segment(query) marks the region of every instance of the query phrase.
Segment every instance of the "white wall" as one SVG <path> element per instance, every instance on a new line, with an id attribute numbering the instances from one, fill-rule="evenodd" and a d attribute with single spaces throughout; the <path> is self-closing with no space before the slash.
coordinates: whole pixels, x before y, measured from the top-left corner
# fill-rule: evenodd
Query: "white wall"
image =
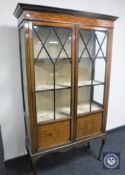
<path id="1" fill-rule="evenodd" d="M 24 136 L 25 136 L 23 115 L 22 100 L 21 90 L 20 73 L 19 53 L 18 44 L 17 19 L 13 16 L 13 12 L 16 6 L 17 2 L 31 3 L 59 7 L 87 11 L 101 13 L 118 16 L 120 17 L 115 23 L 114 35 L 113 50 L 113 56 L 111 78 L 111 84 L 109 104 L 108 121 L 107 129 L 109 129 L 120 126 L 125 124 L 124 110 L 125 96 L 125 58 L 125 27 L 124 0 L 77 0 L 68 0 L 70 1 L 64 0 L 63 1 L 55 0 L 51 1 L 47 0 L 21 0 L 23 1 L 15 0 L 5 0 L 1 2 L 0 9 L 0 121 L 2 129 L 2 133 L 4 148 L 5 160 L 27 153 L 25 151 Z"/>

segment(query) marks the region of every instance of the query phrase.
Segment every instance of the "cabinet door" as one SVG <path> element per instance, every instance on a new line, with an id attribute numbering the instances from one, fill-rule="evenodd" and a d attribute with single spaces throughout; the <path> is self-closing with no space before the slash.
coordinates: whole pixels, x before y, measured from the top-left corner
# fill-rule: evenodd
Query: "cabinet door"
<path id="1" fill-rule="evenodd" d="M 106 70 L 107 54 L 107 34 L 108 34 L 106 30 L 98 29 L 97 30 L 93 28 L 90 29 L 86 27 L 87 28 L 79 28 L 78 37 L 78 47 L 77 68 L 78 68 L 77 75 L 77 110 L 76 115 L 77 113 L 77 123 L 83 125 L 85 124 L 80 123 L 85 121 L 78 118 L 80 117 L 84 117 L 86 114 L 87 116 L 92 118 L 94 122 L 94 118 L 95 117 L 96 119 L 96 123 L 100 123 L 101 124 L 102 116 L 103 115 L 99 115 L 101 118 L 95 116 L 91 117 L 92 116 L 87 114 L 95 113 L 96 112 L 103 111 L 104 105 L 105 84 L 105 74 Z M 89 122 L 93 125 L 92 121 L 91 123 L 91 119 L 86 119 L 87 122 L 85 123 Z M 77 131 L 79 131 L 78 128 L 78 124 L 77 125 Z M 97 126 L 101 131 L 101 126 L 99 127 Z M 88 126 L 90 127 L 90 129 L 94 126 Z M 77 133 L 78 136 L 81 133 Z M 79 119 L 81 122 L 78 121 Z"/>
<path id="2" fill-rule="evenodd" d="M 66 142 L 70 140 L 71 133 L 72 109 L 72 95 L 71 97 L 72 91 L 72 26 L 70 25 L 47 23 L 34 23 L 32 28 L 33 44 L 33 57 L 35 77 L 35 91 L 36 111 L 37 125 L 39 126 L 38 133 L 39 137 L 43 139 L 39 139 L 39 146 L 44 148 L 50 146 Z M 54 124 L 58 121 L 59 123 Z"/>

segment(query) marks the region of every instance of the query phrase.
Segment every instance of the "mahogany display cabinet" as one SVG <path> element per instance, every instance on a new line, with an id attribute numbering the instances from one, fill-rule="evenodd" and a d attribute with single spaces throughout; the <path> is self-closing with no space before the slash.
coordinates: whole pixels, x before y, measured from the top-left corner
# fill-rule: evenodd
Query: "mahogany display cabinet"
<path id="1" fill-rule="evenodd" d="M 54 151 L 59 151 L 65 148 L 69 149 L 79 144 L 89 143 L 92 139 L 99 138 L 101 139 L 101 144 L 99 152 L 99 158 L 101 157 L 101 153 L 105 142 L 108 101 L 109 91 L 110 73 L 112 49 L 112 39 L 114 22 L 117 18 L 117 17 L 93 13 L 57 8 L 19 3 L 16 8 L 14 14 L 18 20 L 20 48 L 21 72 L 24 110 L 24 115 L 26 130 L 26 147 L 34 166 L 36 162 L 41 156 Z"/>

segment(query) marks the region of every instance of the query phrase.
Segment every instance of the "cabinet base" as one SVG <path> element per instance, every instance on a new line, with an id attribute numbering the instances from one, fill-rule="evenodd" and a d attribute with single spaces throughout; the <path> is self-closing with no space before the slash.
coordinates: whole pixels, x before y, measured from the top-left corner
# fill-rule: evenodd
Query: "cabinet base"
<path id="1" fill-rule="evenodd" d="M 58 152 L 64 150 L 66 151 L 67 150 L 71 149 L 77 145 L 80 145 L 81 146 L 85 144 L 86 143 L 87 143 L 87 147 L 89 150 L 90 146 L 90 141 L 94 139 L 99 138 L 101 139 L 101 144 L 99 152 L 99 156 L 98 159 L 101 160 L 102 153 L 106 138 L 106 134 L 104 133 L 102 133 L 100 134 L 95 137 L 87 138 L 83 140 L 79 140 L 73 143 L 68 144 L 61 146 L 51 149 L 42 151 L 36 153 L 32 153 L 27 141 L 27 137 L 26 140 L 26 147 L 27 153 L 29 157 L 29 163 L 31 166 L 33 171 L 33 175 L 37 175 L 37 167 L 36 169 L 37 162 L 43 155 L 53 152 Z"/>

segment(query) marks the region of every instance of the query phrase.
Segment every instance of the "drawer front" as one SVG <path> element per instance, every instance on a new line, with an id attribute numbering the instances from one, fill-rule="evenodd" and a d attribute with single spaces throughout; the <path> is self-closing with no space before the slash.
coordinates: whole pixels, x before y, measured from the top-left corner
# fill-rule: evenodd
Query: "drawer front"
<path id="1" fill-rule="evenodd" d="M 85 137 L 93 134 L 99 133 L 101 132 L 102 120 L 102 113 L 96 113 L 98 114 L 86 115 L 88 116 L 78 117 L 77 120 L 77 135 L 76 133 L 77 138 L 81 137 Z"/>
<path id="2" fill-rule="evenodd" d="M 38 126 L 38 149 L 43 149 L 56 145 L 65 143 L 69 141 L 70 141 L 70 120 L 66 120 L 68 121 L 61 121 L 61 122 L 45 124 L 41 126 Z"/>

